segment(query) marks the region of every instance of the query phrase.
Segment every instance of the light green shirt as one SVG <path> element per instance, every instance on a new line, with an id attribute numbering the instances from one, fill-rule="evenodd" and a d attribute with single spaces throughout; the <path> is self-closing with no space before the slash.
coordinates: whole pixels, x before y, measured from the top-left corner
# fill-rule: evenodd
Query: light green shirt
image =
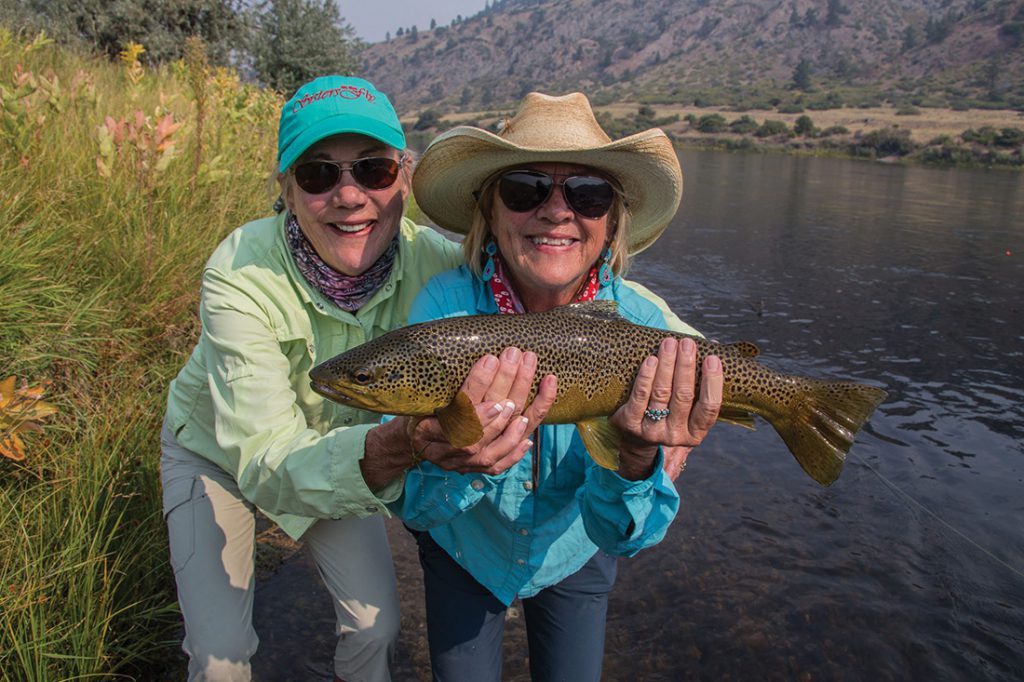
<path id="1" fill-rule="evenodd" d="M 354 314 L 341 310 L 307 283 L 294 263 L 284 237 L 284 214 L 252 222 L 235 230 L 217 248 L 204 268 L 200 303 L 201 335 L 192 355 L 170 387 L 166 419 L 180 445 L 210 460 L 235 477 L 242 495 L 278 523 L 292 538 L 299 538 L 317 518 L 361 517 L 378 513 L 401 493 L 403 480 L 397 480 L 375 493 L 365 485 L 360 468 L 366 434 L 379 420 L 380 416 L 327 401 L 310 389 L 308 371 L 316 364 L 406 323 L 411 303 L 427 279 L 462 262 L 460 246 L 430 229 L 403 219 L 397 256 L 389 280 Z"/>

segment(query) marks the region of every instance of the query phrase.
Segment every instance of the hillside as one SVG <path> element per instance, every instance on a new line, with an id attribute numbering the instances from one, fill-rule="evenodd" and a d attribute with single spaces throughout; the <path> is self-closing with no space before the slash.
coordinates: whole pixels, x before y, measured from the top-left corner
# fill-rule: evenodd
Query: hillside
<path id="1" fill-rule="evenodd" d="M 832 106 L 912 103 L 919 106 L 1024 108 L 1024 0 L 680 0 L 496 0 L 477 15 L 434 28 L 397 26 L 389 40 L 369 46 L 364 55 L 364 73 L 393 97 L 399 110 L 407 113 L 433 107 L 447 111 L 507 107 L 526 92 L 535 88 L 554 93 L 583 89 L 598 103 L 624 101 L 757 107 L 791 101 Z"/>

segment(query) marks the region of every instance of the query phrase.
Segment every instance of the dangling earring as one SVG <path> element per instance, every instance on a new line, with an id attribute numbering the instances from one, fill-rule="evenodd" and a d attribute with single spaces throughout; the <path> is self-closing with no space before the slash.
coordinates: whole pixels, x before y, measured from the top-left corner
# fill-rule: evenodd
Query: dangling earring
<path id="1" fill-rule="evenodd" d="M 611 283 L 614 276 L 613 270 L 611 265 L 612 255 L 612 251 L 610 247 L 606 247 L 600 257 L 602 264 L 599 269 L 598 276 L 599 283 L 602 287 L 607 286 Z"/>
<path id="2" fill-rule="evenodd" d="M 488 257 L 483 269 L 481 276 L 483 281 L 487 282 L 493 277 L 495 270 L 495 266 L 494 257 L 497 253 L 497 246 L 492 237 L 483 248 L 482 250 Z"/>

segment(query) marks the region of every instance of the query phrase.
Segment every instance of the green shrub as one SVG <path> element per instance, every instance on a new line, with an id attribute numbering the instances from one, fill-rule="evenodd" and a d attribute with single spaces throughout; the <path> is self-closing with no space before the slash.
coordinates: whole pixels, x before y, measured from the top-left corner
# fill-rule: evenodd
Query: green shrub
<path id="1" fill-rule="evenodd" d="M 903 105 L 896 109 L 895 115 L 900 116 L 913 116 L 920 115 L 920 110 L 916 106 L 912 105 Z"/>
<path id="2" fill-rule="evenodd" d="M 755 132 L 759 127 L 758 122 L 748 115 L 744 115 L 736 119 L 729 124 L 729 128 L 731 132 L 741 134 L 750 134 Z"/>
<path id="3" fill-rule="evenodd" d="M 801 136 L 806 136 L 813 135 L 815 131 L 815 127 L 811 118 L 805 114 L 796 119 L 794 126 L 794 134 Z"/>
<path id="4" fill-rule="evenodd" d="M 788 104 L 785 104 L 778 107 L 778 113 L 783 114 L 793 114 L 802 113 L 805 111 L 804 107 L 799 104 L 792 103 Z"/>
<path id="5" fill-rule="evenodd" d="M 965 142 L 977 144 L 989 147 L 994 146 L 999 135 L 995 128 L 991 126 L 984 126 L 977 129 L 970 128 L 964 131 L 961 135 L 961 139 Z"/>
<path id="6" fill-rule="evenodd" d="M 781 135 L 789 135 L 791 131 L 784 121 L 774 120 L 768 119 L 754 133 L 756 137 L 767 137 Z"/>
<path id="7" fill-rule="evenodd" d="M 724 131 L 726 127 L 726 120 L 721 114 L 715 113 L 701 116 L 697 123 L 697 129 L 703 133 L 715 133 Z"/>
<path id="8" fill-rule="evenodd" d="M 1018 147 L 1024 144 L 1024 130 L 1017 128 L 1012 128 L 1008 127 L 1001 130 L 995 140 L 995 145 L 1001 147 Z"/>
<path id="9" fill-rule="evenodd" d="M 839 125 L 835 125 L 821 130 L 818 136 L 824 137 L 828 137 L 836 135 L 844 135 L 849 134 L 850 131 L 845 126 Z"/>
<path id="10" fill-rule="evenodd" d="M 905 156 L 915 151 L 915 146 L 911 139 L 909 131 L 893 127 L 889 127 L 873 131 L 864 135 L 855 143 L 852 150 L 855 155 L 878 156 Z"/>

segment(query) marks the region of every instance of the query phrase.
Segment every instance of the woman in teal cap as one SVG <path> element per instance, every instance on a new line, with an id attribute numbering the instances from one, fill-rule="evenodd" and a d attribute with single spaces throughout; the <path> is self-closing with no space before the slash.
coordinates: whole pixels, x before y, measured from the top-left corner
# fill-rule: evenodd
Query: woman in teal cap
<path id="1" fill-rule="evenodd" d="M 330 75 L 305 84 L 282 108 L 279 131 L 278 172 L 284 207 L 278 214 L 237 228 L 216 249 L 203 270 L 200 306 L 201 334 L 190 359 L 172 383 L 161 437 L 163 500 L 179 600 L 186 627 L 183 648 L 189 657 L 189 680 L 250 680 L 250 660 L 259 642 L 253 627 L 255 512 L 259 508 L 289 535 L 307 544 L 334 603 L 339 637 L 333 662 L 336 680 L 389 680 L 388 663 L 400 623 L 395 582 L 381 511 L 402 492 L 404 474 L 426 442 L 441 442 L 430 450 L 446 469 L 501 471 L 530 448 L 526 436 L 544 415 L 554 393 L 548 389 L 519 417 L 535 368 L 520 352 L 482 359 L 464 384 L 487 426 L 481 442 L 458 451 L 445 444 L 436 420 L 378 422 L 374 415 L 325 401 L 309 388 L 308 370 L 316 363 L 406 323 L 411 302 L 427 279 L 461 262 L 459 246 L 403 217 L 411 166 L 399 120 L 387 97 L 365 80 Z"/>

